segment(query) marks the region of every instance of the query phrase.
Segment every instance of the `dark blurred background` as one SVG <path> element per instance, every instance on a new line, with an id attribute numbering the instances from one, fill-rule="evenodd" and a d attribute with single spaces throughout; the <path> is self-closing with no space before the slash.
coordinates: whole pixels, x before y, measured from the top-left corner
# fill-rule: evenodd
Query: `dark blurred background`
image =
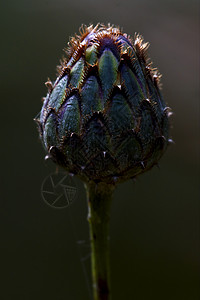
<path id="1" fill-rule="evenodd" d="M 33 300 L 37 299 L 62 300 L 83 300 L 90 299 L 87 283 L 90 279 L 84 272 L 89 270 L 89 260 L 85 258 L 89 255 L 86 198 L 84 187 L 80 181 L 75 179 L 78 189 L 78 197 L 69 208 L 58 210 L 54 209 L 45 204 L 41 196 L 41 186 L 44 179 L 50 172 L 55 172 L 56 168 L 51 162 L 44 162 L 44 154 L 33 119 L 42 107 L 41 99 L 46 93 L 45 82 L 48 76 L 54 81 L 56 77 L 55 68 L 63 54 L 63 50 L 70 36 L 77 32 L 82 23 L 87 24 L 101 22 L 119 25 L 130 35 L 134 35 L 135 31 L 141 33 L 151 44 L 149 53 L 155 65 L 163 75 L 163 94 L 167 104 L 174 110 L 172 136 L 176 144 L 170 146 L 160 162 L 160 170 L 156 168 L 138 178 L 136 184 L 130 181 L 119 186 L 115 193 L 112 208 L 111 233 L 111 259 L 113 300 L 142 300 L 146 299 L 163 300 L 196 300 L 200 298 L 199 283 L 199 244 L 198 240 L 199 214 L 199 68 L 199 1 L 191 0 L 160 1 L 156 0 L 95 1 L 41 0 L 1 1 L 0 7 L 1 37 L 1 154 L 1 185 L 0 218 L 1 241 L 0 250 L 1 267 L 0 296 L 2 300 Z"/>

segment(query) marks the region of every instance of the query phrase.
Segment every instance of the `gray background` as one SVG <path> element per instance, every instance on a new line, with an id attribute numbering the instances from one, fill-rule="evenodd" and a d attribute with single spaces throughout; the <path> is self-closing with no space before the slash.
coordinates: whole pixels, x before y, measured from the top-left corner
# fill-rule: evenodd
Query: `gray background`
<path id="1" fill-rule="evenodd" d="M 141 33 L 151 44 L 149 53 L 155 65 L 163 75 L 163 93 L 167 103 L 174 111 L 172 135 L 176 143 L 168 149 L 160 163 L 160 170 L 156 168 L 138 178 L 136 183 L 128 182 L 120 185 L 115 192 L 112 208 L 111 233 L 111 259 L 113 299 L 140 300 L 146 299 L 163 300 L 199 300 L 198 277 L 199 261 L 198 257 L 199 183 L 199 14 L 198 1 L 151 1 L 143 0 L 107 1 L 29 0 L 1 1 L 0 13 L 1 33 L 1 156 L 1 197 L 0 204 L 1 256 L 1 280 L 0 297 L 4 300 L 18 299 L 23 300 L 47 299 L 52 300 L 77 299 L 90 299 L 81 261 L 89 252 L 88 244 L 88 229 L 86 219 L 87 212 L 85 191 L 81 182 L 76 179 L 79 194 L 75 202 L 69 208 L 62 210 L 55 210 L 46 205 L 41 198 L 40 188 L 45 177 L 56 169 L 52 162 L 45 163 L 43 159 L 44 155 L 33 118 L 41 109 L 41 97 L 47 93 L 44 84 L 48 76 L 55 81 L 55 68 L 61 57 L 68 38 L 78 31 L 80 25 L 101 22 L 119 25 L 131 36 L 135 31 Z M 76 244 L 81 240 L 85 240 L 85 246 Z M 88 271 L 88 260 L 86 266 Z"/>

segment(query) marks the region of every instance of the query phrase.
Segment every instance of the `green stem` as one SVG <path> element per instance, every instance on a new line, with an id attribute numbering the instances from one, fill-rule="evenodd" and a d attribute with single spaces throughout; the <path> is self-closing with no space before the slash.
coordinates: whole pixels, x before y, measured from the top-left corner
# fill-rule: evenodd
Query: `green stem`
<path id="1" fill-rule="evenodd" d="M 86 186 L 88 206 L 88 219 L 90 232 L 91 250 L 91 254 L 92 276 L 93 286 L 94 300 L 111 300 L 110 279 L 110 273 L 109 250 L 109 230 L 110 210 L 112 197 L 114 186 L 110 184 L 108 184 L 101 182 L 100 183 L 88 182 Z"/>

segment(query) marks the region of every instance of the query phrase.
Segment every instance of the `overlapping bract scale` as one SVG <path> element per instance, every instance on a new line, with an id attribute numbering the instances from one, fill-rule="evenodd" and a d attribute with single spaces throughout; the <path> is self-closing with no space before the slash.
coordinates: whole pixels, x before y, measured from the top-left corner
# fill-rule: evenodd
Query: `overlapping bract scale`
<path id="1" fill-rule="evenodd" d="M 134 41 L 115 27 L 100 26 L 86 28 L 82 35 L 72 40 L 68 52 L 68 59 L 63 61 L 57 79 L 48 92 L 38 122 L 40 126 L 40 134 L 45 148 L 52 156 L 53 160 L 70 172 L 79 175 L 82 179 L 111 182 L 120 182 L 135 176 L 151 168 L 158 160 L 166 149 L 168 142 L 168 129 L 169 125 L 166 107 L 159 88 L 159 76 L 157 71 L 153 70 L 147 58 L 146 50 L 147 46 L 143 42 L 142 37 L 136 35 Z"/>

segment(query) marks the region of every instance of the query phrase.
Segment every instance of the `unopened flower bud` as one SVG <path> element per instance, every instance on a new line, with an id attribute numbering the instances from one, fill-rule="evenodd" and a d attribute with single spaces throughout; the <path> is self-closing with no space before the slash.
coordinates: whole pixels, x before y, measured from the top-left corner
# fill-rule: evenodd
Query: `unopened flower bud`
<path id="1" fill-rule="evenodd" d="M 48 91 L 39 117 L 37 121 L 41 138 L 48 155 L 58 164 L 71 173 L 76 174 L 84 180 L 103 181 L 110 183 L 120 182 L 136 176 L 149 169 L 156 164 L 166 149 L 168 142 L 168 116 L 170 112 L 164 101 L 160 91 L 160 76 L 157 70 L 152 68 L 152 65 L 147 56 L 148 43 L 144 43 L 142 37 L 136 34 L 133 40 L 118 28 L 110 26 L 98 25 L 94 27 L 82 27 L 82 34 L 71 39 L 67 52 L 68 58 L 63 60 L 59 70 L 58 79 L 53 83 L 48 79 L 47 83 Z"/>

